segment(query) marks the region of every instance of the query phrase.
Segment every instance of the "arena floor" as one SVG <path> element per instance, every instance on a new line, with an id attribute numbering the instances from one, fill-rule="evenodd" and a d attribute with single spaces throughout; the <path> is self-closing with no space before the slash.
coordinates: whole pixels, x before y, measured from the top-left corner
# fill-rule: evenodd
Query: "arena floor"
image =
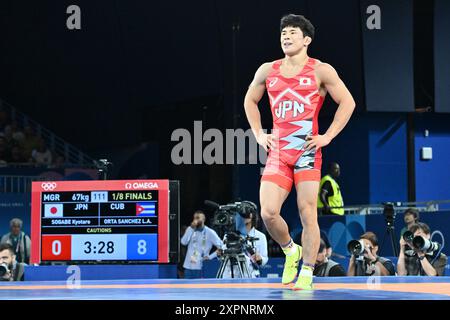
<path id="1" fill-rule="evenodd" d="M 83 281 L 78 288 L 68 287 L 65 282 L 42 282 L 0 283 L 0 300 L 46 299 L 67 300 L 228 300 L 370 300 L 450 300 L 450 277 L 382 277 L 369 282 L 363 277 L 353 277 L 351 278 L 315 278 L 315 290 L 311 292 L 307 291 L 293 291 L 279 283 L 281 279 L 255 279 L 243 280 L 239 279 L 229 280 L 217 279 L 183 280 L 179 279 L 95 281 Z"/>

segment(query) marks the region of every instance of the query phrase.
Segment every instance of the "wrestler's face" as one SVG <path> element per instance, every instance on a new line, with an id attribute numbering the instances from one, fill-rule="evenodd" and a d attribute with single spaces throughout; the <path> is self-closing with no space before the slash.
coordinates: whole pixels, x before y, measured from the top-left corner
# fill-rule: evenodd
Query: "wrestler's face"
<path id="1" fill-rule="evenodd" d="M 284 27 L 281 33 L 280 40 L 281 46 L 284 53 L 289 56 L 297 54 L 303 49 L 309 45 L 311 41 L 311 37 L 304 37 L 302 32 L 300 28 L 296 27 Z"/>

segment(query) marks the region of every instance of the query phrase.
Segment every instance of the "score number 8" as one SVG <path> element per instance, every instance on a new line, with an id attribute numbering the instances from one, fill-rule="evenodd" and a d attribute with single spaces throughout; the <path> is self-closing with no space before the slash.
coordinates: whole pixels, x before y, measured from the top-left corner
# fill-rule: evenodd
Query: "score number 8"
<path id="1" fill-rule="evenodd" d="M 145 240 L 141 239 L 142 240 L 139 240 L 137 244 L 138 244 L 138 248 L 137 251 L 139 255 L 145 255 L 147 252 L 147 246 L 146 248 L 147 242 Z"/>

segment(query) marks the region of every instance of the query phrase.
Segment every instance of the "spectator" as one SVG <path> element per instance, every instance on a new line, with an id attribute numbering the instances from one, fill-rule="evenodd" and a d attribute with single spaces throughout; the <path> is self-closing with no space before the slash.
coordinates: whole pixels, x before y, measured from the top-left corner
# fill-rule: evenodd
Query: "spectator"
<path id="1" fill-rule="evenodd" d="M 54 168 L 62 168 L 66 166 L 66 160 L 64 156 L 59 154 L 55 158 L 53 165 Z"/>
<path id="2" fill-rule="evenodd" d="M 325 241 L 321 238 L 319 251 L 316 259 L 316 263 L 314 271 L 314 276 L 323 277 L 330 277 L 345 276 L 347 275 L 343 267 L 338 263 L 328 258 L 327 253 L 328 255 Z"/>
<path id="3" fill-rule="evenodd" d="M 10 221 L 10 233 L 6 234 L 2 237 L 0 242 L 3 244 L 5 243 L 11 245 L 13 248 L 13 252 L 16 257 L 16 260 L 19 262 L 29 263 L 31 241 L 29 237 L 22 230 L 23 224 L 22 220 L 18 219 L 19 218 L 15 218 Z"/>
<path id="4" fill-rule="evenodd" d="M 35 133 L 33 128 L 30 126 L 26 126 L 24 129 L 25 139 L 23 140 L 22 147 L 24 154 L 24 158 L 25 156 L 28 160 L 29 159 L 31 158 L 31 154 L 33 150 L 38 148 L 40 139 Z"/>
<path id="5" fill-rule="evenodd" d="M 413 208 L 408 208 L 404 213 L 404 217 L 405 227 L 401 229 L 400 238 L 402 238 L 404 233 L 414 224 L 419 222 L 419 212 L 417 209 Z"/>
<path id="6" fill-rule="evenodd" d="M 395 271 L 393 263 L 388 259 L 377 255 L 378 249 L 379 249 L 377 236 L 372 232 L 365 232 L 360 238 L 364 245 L 364 251 L 362 255 L 358 256 L 352 255 L 351 257 L 347 274 L 349 276 L 384 276 L 395 275 Z"/>
<path id="7" fill-rule="evenodd" d="M 5 139 L 6 144 L 8 148 L 8 149 L 12 149 L 13 146 L 17 145 L 17 141 L 15 139 L 14 141 L 12 130 L 10 125 L 6 126 L 4 130 L 3 135 Z"/>
<path id="8" fill-rule="evenodd" d="M 185 260 L 183 266 L 185 270 L 184 274 L 186 279 L 203 278 L 203 260 L 207 260 L 211 258 L 210 252 L 213 245 L 218 249 L 222 248 L 223 244 L 216 232 L 205 225 L 206 218 L 204 213 L 199 210 L 194 213 L 193 220 L 189 228 L 188 227 L 181 240 L 181 244 L 188 247 L 187 250 Z"/>
<path id="9" fill-rule="evenodd" d="M 17 121 L 12 121 L 10 125 L 9 125 L 5 128 L 5 132 L 7 129 L 12 131 L 12 137 L 17 143 L 22 144 L 25 139 L 25 135 L 18 124 Z"/>
<path id="10" fill-rule="evenodd" d="M 414 247 L 412 243 L 407 243 L 402 237 L 400 241 L 400 252 L 397 265 L 398 275 L 429 276 L 443 276 L 448 259 L 446 255 L 437 250 L 432 252 L 424 252 L 419 249 Z M 431 235 L 431 230 L 427 224 L 418 222 L 412 225 L 409 229 L 415 237 L 419 236 L 430 241 Z"/>
<path id="11" fill-rule="evenodd" d="M 52 164 L 52 154 L 46 143 L 44 139 L 41 138 L 39 141 L 39 146 L 35 149 L 33 150 L 31 155 L 32 159 L 32 161 L 38 165 L 48 166 Z"/>
<path id="12" fill-rule="evenodd" d="M 16 145 L 11 149 L 10 156 L 8 160 L 8 162 L 13 163 L 26 163 L 28 162 L 26 158 L 23 155 L 23 153 L 20 147 L 21 146 Z"/>
<path id="13" fill-rule="evenodd" d="M 343 198 L 341 193 L 340 188 L 336 180 L 340 175 L 340 168 L 339 164 L 332 162 L 328 169 L 328 174 L 321 179 L 319 190 L 318 201 L 318 208 L 323 215 L 344 215 L 344 209 L 342 208 L 344 205 Z"/>
<path id="14" fill-rule="evenodd" d="M 0 277 L 0 281 L 24 281 L 24 275 L 25 263 L 19 262 L 16 260 L 16 256 L 13 248 L 10 244 L 2 243 L 0 246 L 0 272 L 1 270 Z"/>
<path id="15" fill-rule="evenodd" d="M 3 135 L 0 135 L 0 162 L 4 162 L 6 163 L 10 157 L 10 151 L 8 148 L 6 140 Z"/>
<path id="16" fill-rule="evenodd" d="M 0 102 L 0 132 L 3 132 L 5 128 L 8 123 L 9 119 L 9 115 L 7 111 L 3 108 L 3 104 L 4 103 Z"/>

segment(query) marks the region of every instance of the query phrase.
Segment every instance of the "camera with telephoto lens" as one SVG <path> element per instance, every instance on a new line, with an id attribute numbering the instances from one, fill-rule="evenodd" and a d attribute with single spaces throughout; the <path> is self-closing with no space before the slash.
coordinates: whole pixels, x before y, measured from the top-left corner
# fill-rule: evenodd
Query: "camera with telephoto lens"
<path id="1" fill-rule="evenodd" d="M 363 255 L 365 251 L 365 247 L 364 242 L 363 240 L 352 240 L 348 243 L 347 248 L 350 253 L 351 254 L 355 256 L 359 256 Z"/>
<path id="2" fill-rule="evenodd" d="M 0 263 L 0 277 L 2 277 L 7 273 L 9 272 L 9 269 L 7 264 L 6 263 L 2 263 L 1 265 Z"/>
<path id="3" fill-rule="evenodd" d="M 440 244 L 436 242 L 432 242 L 431 240 L 423 238 L 422 236 L 415 236 L 414 238 L 414 234 L 410 231 L 406 231 L 403 235 L 403 237 L 404 241 L 413 246 L 414 249 L 427 253 L 431 253 L 435 251 L 439 250 Z"/>
<path id="4" fill-rule="evenodd" d="M 420 236 L 415 236 L 412 242 L 412 243 L 415 249 L 419 250 L 426 253 L 431 253 L 435 251 L 439 250 L 439 243 L 435 242 L 433 242 Z"/>

